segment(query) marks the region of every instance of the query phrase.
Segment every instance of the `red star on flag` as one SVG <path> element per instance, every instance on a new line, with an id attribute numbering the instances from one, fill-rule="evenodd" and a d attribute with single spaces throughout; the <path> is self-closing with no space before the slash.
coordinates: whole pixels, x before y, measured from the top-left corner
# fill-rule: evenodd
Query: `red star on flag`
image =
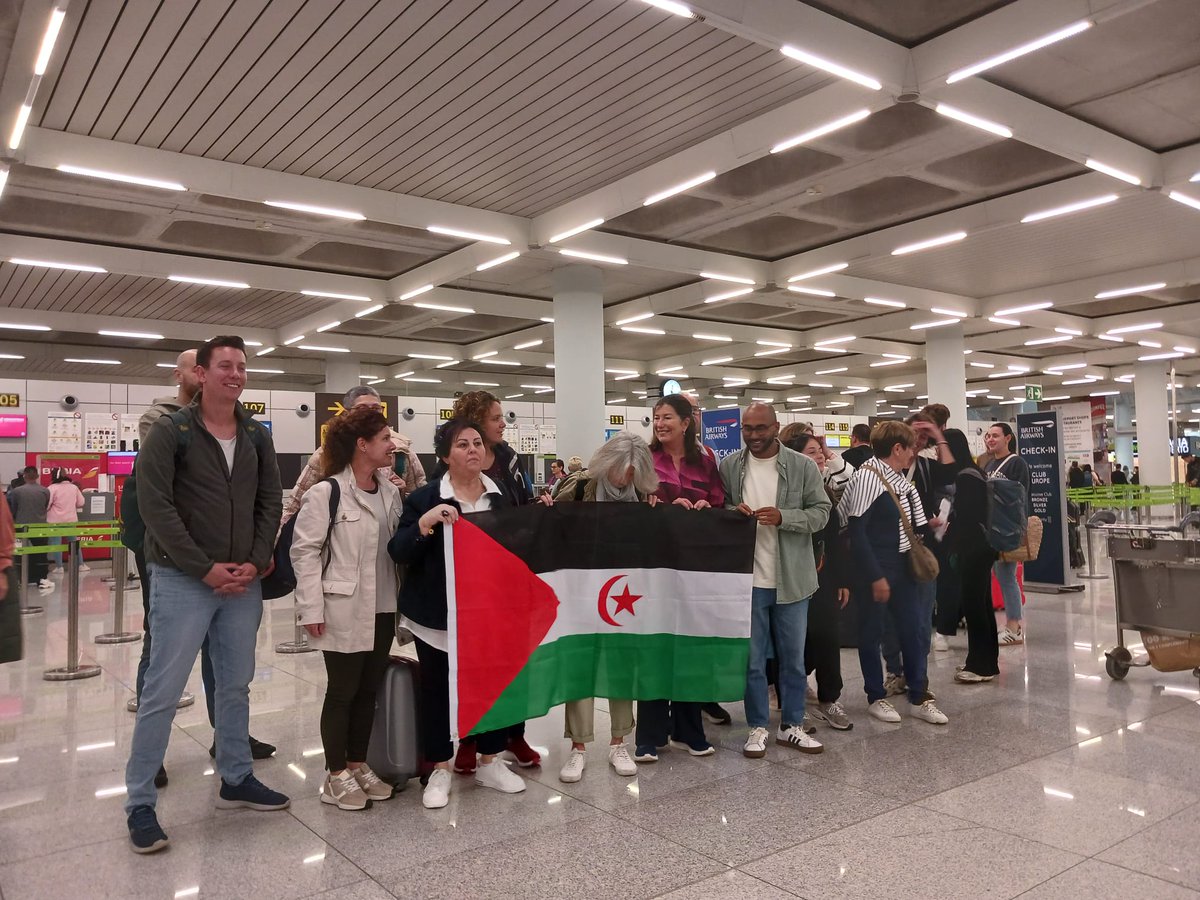
<path id="1" fill-rule="evenodd" d="M 613 614 L 615 615 L 624 610 L 635 616 L 634 603 L 638 600 L 642 599 L 642 595 L 635 595 L 630 592 L 628 585 L 623 588 L 622 593 L 613 595 L 610 598 L 617 604 Z"/>

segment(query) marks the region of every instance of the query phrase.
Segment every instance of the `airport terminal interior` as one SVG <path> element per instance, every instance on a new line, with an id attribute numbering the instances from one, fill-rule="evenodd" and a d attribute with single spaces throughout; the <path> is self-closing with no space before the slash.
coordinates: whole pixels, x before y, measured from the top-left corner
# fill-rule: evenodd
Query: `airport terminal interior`
<path id="1" fill-rule="evenodd" d="M 433 431 L 462 392 L 490 390 L 508 413 L 506 436 L 542 484 L 553 458 L 587 457 L 609 436 L 625 429 L 649 440 L 654 400 L 683 389 L 710 417 L 766 402 L 783 422 L 809 422 L 834 455 L 849 447 L 850 427 L 943 404 L 979 453 L 987 424 L 1076 426 L 1055 445 L 1064 483 L 1068 457 L 1138 473 L 1152 500 L 1116 509 L 1115 522 L 1157 525 L 1152 543 L 1194 539 L 1170 529 L 1196 498 L 1181 490 L 1200 421 L 1200 1 L 1178 0 L 3 0 L 0 4 L 0 470 L 5 484 L 24 466 L 71 465 L 104 520 L 138 449 L 136 419 L 172 386 L 177 355 L 221 334 L 247 341 L 246 408 L 271 430 L 287 492 L 349 387 L 375 386 L 393 423 L 432 469 Z M 561 706 L 528 724 L 541 766 L 515 768 L 528 789 L 508 797 L 456 775 L 449 806 L 425 810 L 415 778 L 392 800 L 352 813 L 319 801 L 326 770 L 319 725 L 326 675 L 320 652 L 296 652 L 292 597 L 269 601 L 257 639 L 249 733 L 277 748 L 254 772 L 293 800 L 282 814 L 220 809 L 198 663 L 173 724 L 157 812 L 172 845 L 151 857 L 131 854 L 123 807 L 140 639 L 106 644 L 97 637 L 143 629 L 139 582 L 117 591 L 108 549 L 89 551 L 75 592 L 63 572 L 22 592 L 23 659 L 0 665 L 0 898 L 672 897 L 677 898 L 1200 897 L 1200 684 L 1191 666 L 1146 666 L 1148 638 L 1120 608 L 1131 600 L 1195 620 L 1197 552 L 1184 553 L 1170 592 L 1132 598 L 1104 531 L 1080 528 L 1082 557 L 1073 559 L 1060 521 L 1061 578 L 1026 591 L 1024 643 L 1002 647 L 994 682 L 957 684 L 966 632 L 929 654 L 929 686 L 950 722 L 897 724 L 869 717 L 856 650 L 840 651 L 851 731 L 818 727 L 819 756 L 771 744 L 762 758 L 746 758 L 744 705 L 727 702 L 730 724 L 705 723 L 716 754 L 696 758 L 677 748 L 622 778 L 597 740 L 578 783 L 558 778 L 569 751 Z M 596 734 L 608 734 L 608 701 L 597 700 Z M 48 681 L 43 672 L 64 667 L 92 676 Z M 1097 495 L 1083 513 L 1107 510 L 1115 494 Z M 1199 625 L 1180 641 L 1196 653 Z"/>

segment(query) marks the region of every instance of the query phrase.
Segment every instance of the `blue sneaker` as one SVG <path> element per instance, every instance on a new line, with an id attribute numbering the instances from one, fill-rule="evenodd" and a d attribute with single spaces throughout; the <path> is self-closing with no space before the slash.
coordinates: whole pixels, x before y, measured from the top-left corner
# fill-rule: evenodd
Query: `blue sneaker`
<path id="1" fill-rule="evenodd" d="M 169 839 L 158 823 L 154 808 L 148 805 L 135 806 L 128 816 L 127 822 L 133 851 L 140 854 L 146 854 L 158 851 L 168 846 Z"/>
<path id="2" fill-rule="evenodd" d="M 673 739 L 670 742 L 673 747 L 687 750 L 690 755 L 699 757 L 711 755 L 715 753 L 715 749 L 713 745 L 705 740 L 703 740 L 693 743 L 686 743 Z"/>
<path id="3" fill-rule="evenodd" d="M 290 806 L 290 800 L 286 795 L 268 788 L 256 779 L 253 775 L 249 775 L 240 785 L 230 785 L 222 779 L 219 795 L 215 807 L 224 809 L 235 808 L 247 808 L 262 811 L 273 811 L 285 809 Z"/>
<path id="4" fill-rule="evenodd" d="M 658 755 L 657 748 L 653 745 L 637 745 L 635 749 L 634 760 L 640 763 L 653 763 L 658 761 Z"/>

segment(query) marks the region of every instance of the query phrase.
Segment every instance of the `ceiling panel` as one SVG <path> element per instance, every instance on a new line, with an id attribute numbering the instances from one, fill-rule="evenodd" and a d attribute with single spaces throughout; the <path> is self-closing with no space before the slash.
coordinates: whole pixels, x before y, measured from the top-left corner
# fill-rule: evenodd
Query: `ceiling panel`
<path id="1" fill-rule="evenodd" d="M 1015 1 L 1013 0 L 899 0 L 806 0 L 808 4 L 896 42 L 912 47 L 948 30 Z"/>

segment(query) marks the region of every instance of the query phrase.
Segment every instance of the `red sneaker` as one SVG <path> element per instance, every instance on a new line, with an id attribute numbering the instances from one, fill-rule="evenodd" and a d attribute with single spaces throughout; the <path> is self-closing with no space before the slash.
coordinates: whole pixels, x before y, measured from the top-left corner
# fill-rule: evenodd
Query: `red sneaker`
<path id="1" fill-rule="evenodd" d="M 461 774 L 471 774 L 476 771 L 477 763 L 477 755 L 476 744 L 473 739 L 465 739 L 460 741 L 453 767 L 455 772 Z"/>
<path id="2" fill-rule="evenodd" d="M 518 738 L 510 738 L 507 749 L 516 758 L 517 764 L 521 767 L 531 767 L 540 765 L 541 759 L 540 754 L 529 745 L 523 736 Z"/>

